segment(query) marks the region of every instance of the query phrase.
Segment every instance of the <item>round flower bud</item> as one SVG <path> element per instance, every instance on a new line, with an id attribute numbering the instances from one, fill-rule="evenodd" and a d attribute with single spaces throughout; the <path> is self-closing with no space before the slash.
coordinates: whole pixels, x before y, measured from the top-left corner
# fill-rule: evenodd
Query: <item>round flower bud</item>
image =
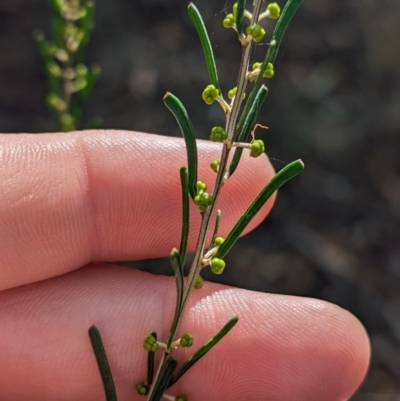
<path id="1" fill-rule="evenodd" d="M 144 383 L 139 383 L 136 385 L 136 389 L 139 395 L 147 395 L 149 390 L 149 386 Z"/>
<path id="2" fill-rule="evenodd" d="M 254 140 L 250 145 L 250 156 L 255 158 L 256 157 L 260 156 L 265 150 L 264 143 L 262 140 Z"/>
<path id="3" fill-rule="evenodd" d="M 252 65 L 252 69 L 253 71 L 260 68 L 262 64 L 261 62 L 256 62 Z"/>
<path id="4" fill-rule="evenodd" d="M 207 189 L 207 185 L 203 182 L 201 181 L 197 181 L 196 186 L 198 192 L 201 191 L 205 191 Z"/>
<path id="5" fill-rule="evenodd" d="M 226 28 L 233 28 L 235 24 L 235 16 L 233 14 L 229 14 L 227 15 L 226 15 L 223 21 L 223 26 Z"/>
<path id="6" fill-rule="evenodd" d="M 54 93 L 49 93 L 46 98 L 46 101 L 49 106 L 53 109 L 57 111 L 62 111 L 66 109 L 66 105 L 64 101 L 57 95 Z"/>
<path id="7" fill-rule="evenodd" d="M 234 3 L 232 7 L 232 11 L 234 16 L 236 17 L 237 9 L 237 5 L 238 7 L 237 3 Z"/>
<path id="8" fill-rule="evenodd" d="M 217 88 L 216 89 L 214 85 L 208 85 L 204 90 L 202 94 L 202 97 L 205 102 L 209 105 L 212 104 L 219 95 L 219 92 Z"/>
<path id="9" fill-rule="evenodd" d="M 266 32 L 265 31 L 259 24 L 252 24 L 246 28 L 246 32 L 247 34 L 252 36 L 254 42 L 257 43 L 261 41 L 265 35 Z"/>
<path id="10" fill-rule="evenodd" d="M 218 169 L 220 164 L 220 160 L 219 159 L 212 161 L 210 164 L 211 169 L 216 173 L 218 172 Z"/>
<path id="11" fill-rule="evenodd" d="M 184 333 L 181 337 L 180 341 L 180 345 L 183 347 L 191 347 L 193 344 L 193 336 L 189 333 Z"/>
<path id="12" fill-rule="evenodd" d="M 280 7 L 278 3 L 270 3 L 267 5 L 267 9 L 269 12 L 269 18 L 274 19 L 278 19 L 280 15 Z"/>
<path id="13" fill-rule="evenodd" d="M 274 75 L 274 67 L 272 63 L 268 63 L 267 66 L 266 70 L 265 71 L 263 76 L 267 78 L 272 78 Z"/>
<path id="14" fill-rule="evenodd" d="M 78 76 L 86 76 L 88 72 L 88 68 L 84 64 L 80 63 L 75 67 L 75 71 Z"/>
<path id="15" fill-rule="evenodd" d="M 224 238 L 222 237 L 216 237 L 214 242 L 216 246 L 220 246 L 224 241 Z"/>
<path id="16" fill-rule="evenodd" d="M 195 204 L 197 204 L 202 212 L 204 212 L 207 208 L 209 206 L 213 203 L 213 197 L 209 194 L 205 192 L 203 192 L 203 193 L 195 197 Z M 198 203 L 196 203 L 196 198 L 198 198 L 199 196 Z"/>
<path id="17" fill-rule="evenodd" d="M 213 258 L 210 263 L 211 271 L 215 274 L 221 274 L 223 271 L 225 267 L 225 263 L 224 260 L 217 258 Z"/>
<path id="18" fill-rule="evenodd" d="M 53 77 L 58 77 L 60 76 L 62 72 L 60 67 L 56 62 L 52 61 L 50 61 L 47 65 L 47 69 L 50 75 L 55 76 Z"/>
<path id="19" fill-rule="evenodd" d="M 158 350 L 159 346 L 159 345 L 155 337 L 151 335 L 148 335 L 145 339 L 143 345 L 146 350 L 150 352 L 154 352 Z"/>
<path id="20" fill-rule="evenodd" d="M 237 89 L 237 87 L 232 88 L 234 89 L 229 90 L 228 95 L 229 98 L 232 99 L 234 99 L 232 98 L 236 95 Z"/>
<path id="21" fill-rule="evenodd" d="M 216 142 L 221 142 L 226 139 L 227 139 L 227 133 L 224 129 L 223 127 L 219 126 L 214 126 L 211 131 L 210 140 Z"/>
<path id="22" fill-rule="evenodd" d="M 203 285 L 204 281 L 204 279 L 200 276 L 198 276 L 194 285 L 194 288 L 197 289 L 201 289 Z"/>

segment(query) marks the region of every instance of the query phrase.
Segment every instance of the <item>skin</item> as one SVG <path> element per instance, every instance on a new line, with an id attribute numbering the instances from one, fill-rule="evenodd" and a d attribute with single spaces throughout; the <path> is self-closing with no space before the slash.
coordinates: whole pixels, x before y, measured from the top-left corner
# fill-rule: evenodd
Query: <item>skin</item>
<path id="1" fill-rule="evenodd" d="M 165 256 L 180 242 L 180 198 L 179 167 L 186 163 L 183 140 L 123 131 L 86 131 L 66 134 L 25 134 L 0 136 L 0 328 L 0 385 L 2 401 L 104 400 L 102 385 L 87 334 L 88 328 L 95 323 L 100 329 L 116 384 L 119 401 L 142 399 L 135 392 L 135 384 L 145 379 L 146 353 L 142 347 L 143 338 L 155 329 L 161 338 L 166 338 L 175 302 L 174 279 L 101 263 L 106 261 L 131 260 Z M 168 392 L 189 395 L 191 401 L 204 400 L 343 401 L 349 399 L 362 381 L 369 365 L 370 349 L 367 334 L 358 320 L 345 310 L 320 300 L 259 293 L 205 282 L 203 289 L 194 293 L 181 328 L 194 334 L 195 346 L 205 342 L 232 316 L 239 315 L 237 327 Z M 273 170 L 266 157 L 255 159 L 244 157 L 243 162 L 225 188 L 220 200 L 223 205 L 221 236 L 225 235 L 252 199 L 273 175 Z M 214 174 L 208 166 L 209 162 L 218 157 L 220 145 L 200 141 L 199 147 L 201 180 L 211 183 Z M 193 250 L 200 221 L 198 213 L 194 213 L 189 248 Z M 272 199 L 249 226 L 249 231 L 264 219 L 272 207 Z M 181 359 L 191 354 L 192 350 L 178 350 Z"/>

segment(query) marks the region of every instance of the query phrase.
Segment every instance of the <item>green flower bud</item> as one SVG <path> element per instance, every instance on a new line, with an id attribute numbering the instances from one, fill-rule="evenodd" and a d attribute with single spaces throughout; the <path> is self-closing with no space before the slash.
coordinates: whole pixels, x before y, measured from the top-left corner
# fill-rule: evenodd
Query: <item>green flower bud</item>
<path id="1" fill-rule="evenodd" d="M 229 98 L 232 99 L 234 99 L 232 98 L 236 95 L 237 91 L 237 87 L 232 88 L 234 89 L 229 90 L 228 95 Z"/>
<path id="2" fill-rule="evenodd" d="M 200 276 L 198 276 L 194 285 L 194 288 L 197 289 L 201 289 L 203 285 L 204 281 L 204 279 Z"/>
<path id="3" fill-rule="evenodd" d="M 88 68 L 84 64 L 80 63 L 75 67 L 75 71 L 77 76 L 86 76 L 88 72 Z"/>
<path id="4" fill-rule="evenodd" d="M 158 350 L 159 349 L 159 345 L 155 337 L 151 335 L 148 335 L 145 339 L 143 345 L 146 350 L 150 352 L 154 352 Z"/>
<path id="5" fill-rule="evenodd" d="M 68 114 L 62 114 L 60 118 L 60 120 L 62 127 L 63 131 L 70 131 L 75 129 L 75 121 L 72 115 Z"/>
<path id="6" fill-rule="evenodd" d="M 263 76 L 267 78 L 272 78 L 274 75 L 274 67 L 272 63 L 268 63 L 267 66 L 266 70 L 265 71 Z"/>
<path id="7" fill-rule="evenodd" d="M 211 271 L 215 274 L 220 274 L 222 273 L 224 269 L 226 264 L 225 264 L 224 260 L 217 258 L 213 258 L 210 262 Z"/>
<path id="8" fill-rule="evenodd" d="M 175 401 L 187 401 L 187 397 L 184 395 L 178 395 L 175 399 Z"/>
<path id="9" fill-rule="evenodd" d="M 198 206 L 201 211 L 204 212 L 207 208 L 209 206 L 213 203 L 213 197 L 209 194 L 205 192 L 203 192 L 195 197 L 194 199 L 194 203 Z"/>
<path id="10" fill-rule="evenodd" d="M 234 3 L 232 7 L 232 11 L 234 16 L 236 17 L 237 9 L 238 4 L 236 3 Z"/>
<path id="11" fill-rule="evenodd" d="M 202 94 L 202 97 L 205 102 L 209 105 L 212 104 L 219 95 L 219 92 L 217 88 L 216 89 L 214 85 L 208 85 L 204 90 Z"/>
<path id="12" fill-rule="evenodd" d="M 278 3 L 270 3 L 267 5 L 267 9 L 269 12 L 269 18 L 274 19 L 278 19 L 280 15 L 280 7 Z"/>
<path id="13" fill-rule="evenodd" d="M 266 32 L 265 31 L 259 24 L 252 24 L 246 28 L 246 32 L 247 34 L 252 36 L 254 42 L 257 43 L 261 41 L 265 35 Z"/>
<path id="14" fill-rule="evenodd" d="M 46 98 L 46 101 L 49 107 L 56 111 L 61 111 L 65 110 L 66 106 L 65 102 L 58 96 L 54 93 L 49 93 Z"/>
<path id="15" fill-rule="evenodd" d="M 252 69 L 253 71 L 260 68 L 262 64 L 262 62 L 256 62 L 252 65 Z"/>
<path id="16" fill-rule="evenodd" d="M 256 157 L 260 156 L 265 151 L 264 142 L 261 140 L 254 140 L 250 145 L 250 156 L 255 158 Z"/>
<path id="17" fill-rule="evenodd" d="M 136 385 L 136 389 L 139 395 L 147 395 L 149 390 L 149 386 L 144 383 L 139 383 Z"/>
<path id="18" fill-rule="evenodd" d="M 211 131 L 210 140 L 216 142 L 221 142 L 227 139 L 227 133 L 224 129 L 223 127 L 219 126 L 214 126 Z"/>
<path id="19" fill-rule="evenodd" d="M 210 164 L 211 169 L 216 173 L 218 172 L 218 169 L 220 164 L 220 160 L 219 159 L 212 161 Z"/>
<path id="20" fill-rule="evenodd" d="M 56 49 L 54 53 L 54 57 L 60 61 L 63 62 L 67 62 L 69 59 L 68 53 L 63 49 Z"/>
<path id="21" fill-rule="evenodd" d="M 193 336 L 189 333 L 184 333 L 181 337 L 180 341 L 180 345 L 183 347 L 191 347 L 193 344 Z"/>
<path id="22" fill-rule="evenodd" d="M 47 65 L 47 70 L 51 76 L 58 77 L 60 76 L 62 72 L 60 67 L 56 62 L 52 61 L 50 61 Z"/>
<path id="23" fill-rule="evenodd" d="M 229 14 L 227 15 L 226 15 L 223 21 L 223 26 L 226 28 L 233 28 L 235 25 L 235 16 L 233 14 Z"/>
<path id="24" fill-rule="evenodd" d="M 225 239 L 222 237 L 216 237 L 214 242 L 216 246 L 220 246 L 223 243 Z"/>
<path id="25" fill-rule="evenodd" d="M 207 189 L 207 185 L 203 182 L 201 181 L 197 181 L 196 186 L 198 192 L 203 191 L 205 191 Z"/>

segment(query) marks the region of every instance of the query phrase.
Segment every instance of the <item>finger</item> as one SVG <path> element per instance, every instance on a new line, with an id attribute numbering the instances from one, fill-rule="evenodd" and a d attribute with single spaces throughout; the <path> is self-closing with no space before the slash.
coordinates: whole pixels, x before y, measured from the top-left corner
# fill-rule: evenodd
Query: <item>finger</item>
<path id="1" fill-rule="evenodd" d="M 0 325 L 2 332 L 0 339 L 0 385 L 3 401 L 52 401 L 72 399 L 90 401 L 105 400 L 100 377 L 87 334 L 88 327 L 95 324 L 100 330 L 116 385 L 119 401 L 142 399 L 135 395 L 135 383 L 146 380 L 146 353 L 142 346 L 145 336 L 155 330 L 160 340 L 165 339 L 172 319 L 175 291 L 173 279 L 112 266 L 84 268 L 63 276 L 0 293 Z M 169 391 L 174 394 L 187 394 L 191 400 L 259 400 L 290 401 L 294 399 L 312 401 L 342 401 L 348 399 L 363 380 L 369 361 L 369 343 L 363 327 L 353 316 L 340 308 L 321 301 L 294 297 L 262 294 L 208 283 L 201 291 L 196 291 L 179 333 L 189 331 L 194 335 L 195 345 L 184 353 L 186 357 L 217 332 L 230 317 L 238 315 L 240 320 L 233 330 Z"/>
<path id="2" fill-rule="evenodd" d="M 0 172 L 0 290 L 36 281 L 65 273 L 93 261 L 112 261 L 159 257 L 167 254 L 179 244 L 181 225 L 181 196 L 179 168 L 186 163 L 186 152 L 183 140 L 124 131 L 85 131 L 66 134 L 0 135 L 0 145 L 2 152 L 2 168 Z M 226 184 L 219 203 L 224 206 L 220 235 L 226 234 L 254 197 L 272 176 L 273 170 L 266 157 L 255 159 L 243 156 L 243 162 L 236 173 Z M 219 157 L 221 145 L 200 140 L 199 145 L 200 170 L 199 178 L 211 186 L 216 174 L 209 168 L 210 161 Z M 189 248 L 193 249 L 196 240 L 195 234 L 200 224 L 200 215 L 197 210 L 193 215 Z M 272 206 L 273 199 L 263 209 L 250 225 L 248 229 L 252 228 L 264 218 Z"/>

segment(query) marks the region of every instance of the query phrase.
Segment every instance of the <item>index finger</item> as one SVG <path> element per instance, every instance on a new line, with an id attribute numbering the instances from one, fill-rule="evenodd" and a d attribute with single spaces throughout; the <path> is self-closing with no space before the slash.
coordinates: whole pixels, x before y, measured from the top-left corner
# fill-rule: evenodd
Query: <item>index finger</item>
<path id="1" fill-rule="evenodd" d="M 30 283 L 66 273 L 92 261 L 113 261 L 151 258 L 167 255 L 173 246 L 178 246 L 181 227 L 181 195 L 179 175 L 179 168 L 186 163 L 186 154 L 183 140 L 125 131 L 102 130 L 76 132 L 65 134 L 21 134 L 0 136 L 0 155 L 2 167 L 0 173 L 0 290 Z M 243 161 L 234 176 L 228 182 L 219 201 L 223 206 L 220 235 L 226 234 L 247 206 L 273 175 L 273 170 L 266 157 L 255 159 L 243 156 Z M 215 174 L 208 166 L 210 161 L 219 157 L 220 145 L 199 140 L 199 178 L 211 186 Z M 195 234 L 200 223 L 200 214 L 195 212 L 191 223 L 190 250 L 195 246 Z M 272 198 L 249 226 L 247 232 L 260 222 L 267 214 L 273 203 Z"/>

